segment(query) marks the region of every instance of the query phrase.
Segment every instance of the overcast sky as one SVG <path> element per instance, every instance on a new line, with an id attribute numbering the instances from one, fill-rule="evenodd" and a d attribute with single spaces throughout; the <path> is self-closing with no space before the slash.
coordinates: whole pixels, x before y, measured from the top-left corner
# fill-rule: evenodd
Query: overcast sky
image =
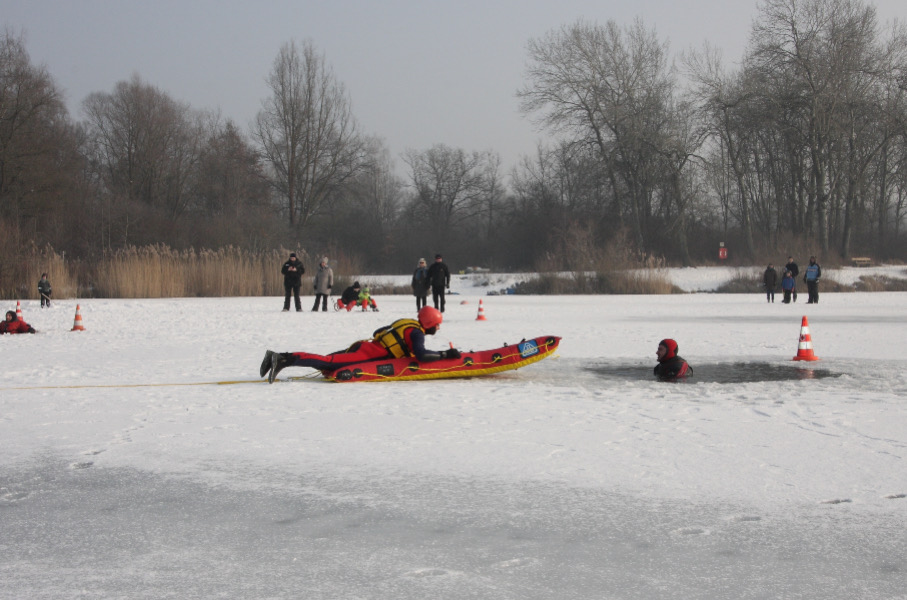
<path id="1" fill-rule="evenodd" d="M 601 25 L 611 19 L 626 26 L 637 16 L 669 42 L 673 55 L 707 40 L 733 62 L 743 53 L 757 0 L 564 0 L 545 2 L 533 0 L 394 0 L 322 0 L 0 0 L 0 22 L 15 33 L 24 33 L 33 64 L 44 64 L 65 93 L 73 117 L 82 120 L 81 103 L 90 92 L 112 92 L 114 85 L 135 75 L 197 109 L 218 109 L 246 130 L 268 94 L 265 80 L 282 43 L 310 39 L 349 90 L 355 115 L 365 132 L 383 137 L 396 159 L 407 148 L 422 150 L 438 143 L 469 150 L 492 150 L 501 153 L 506 170 L 515 165 L 520 155 L 531 154 L 542 135 L 520 114 L 515 92 L 523 83 L 527 41 L 581 18 Z M 875 1 L 882 22 L 907 16 L 902 0 Z"/>

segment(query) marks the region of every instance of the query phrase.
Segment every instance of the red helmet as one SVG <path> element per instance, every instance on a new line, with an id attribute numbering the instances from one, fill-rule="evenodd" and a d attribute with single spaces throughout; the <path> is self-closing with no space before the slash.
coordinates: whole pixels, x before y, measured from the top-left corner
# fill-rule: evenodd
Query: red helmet
<path id="1" fill-rule="evenodd" d="M 442 323 L 443 317 L 441 312 L 436 308 L 425 306 L 418 312 L 418 321 L 423 328 L 427 330 L 438 326 Z"/>

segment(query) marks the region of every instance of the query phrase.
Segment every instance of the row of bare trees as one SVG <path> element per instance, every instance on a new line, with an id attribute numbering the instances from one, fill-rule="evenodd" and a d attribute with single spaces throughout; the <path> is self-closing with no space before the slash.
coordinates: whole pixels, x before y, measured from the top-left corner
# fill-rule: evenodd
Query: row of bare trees
<path id="1" fill-rule="evenodd" d="M 679 65 L 669 62 L 666 45 L 639 20 L 627 27 L 576 22 L 529 42 L 528 83 L 519 91 L 523 111 L 561 141 L 524 165 L 514 187 L 519 199 L 532 210 L 547 202 L 550 213 L 566 209 L 573 221 L 598 222 L 603 236 L 616 227 L 629 227 L 639 251 L 662 253 L 690 263 L 690 240 L 716 240 L 715 232 L 733 242 L 739 252 L 750 258 L 805 239 L 812 252 L 849 257 L 855 250 L 885 257 L 904 257 L 901 235 L 907 186 L 907 34 L 901 24 L 880 25 L 874 7 L 858 0 L 762 0 L 752 28 L 751 40 L 739 67 L 726 68 L 719 52 L 708 47 L 682 55 Z"/>
<path id="2" fill-rule="evenodd" d="M 525 83 L 517 92 L 523 113 L 537 123 L 548 138 L 506 175 L 494 150 L 469 151 L 440 143 L 393 157 L 381 139 L 360 130 L 349 93 L 311 41 L 284 44 L 267 76 L 269 94 L 248 131 L 214 112 L 192 108 L 137 76 L 82 100 L 83 121 L 73 122 L 51 75 L 28 59 L 24 38 L 7 31 L 0 40 L 0 257 L 13 261 L 18 249 L 47 244 L 86 260 L 123 247 L 163 243 L 175 248 L 236 246 L 253 250 L 287 247 L 347 256 L 371 271 L 409 269 L 415 258 L 441 250 L 456 263 L 530 269 L 542 263 L 568 268 L 596 249 L 623 247 L 622 255 L 691 264 L 714 259 L 719 240 L 745 261 L 800 250 L 845 257 L 857 251 L 882 258 L 903 257 L 905 245 L 902 232 L 907 194 L 907 37 L 901 25 L 881 26 L 872 7 L 859 0 L 761 0 L 747 49 L 738 66 L 725 66 L 719 51 L 705 47 L 672 59 L 667 44 L 640 19 L 628 25 L 575 22 L 528 41 Z"/>

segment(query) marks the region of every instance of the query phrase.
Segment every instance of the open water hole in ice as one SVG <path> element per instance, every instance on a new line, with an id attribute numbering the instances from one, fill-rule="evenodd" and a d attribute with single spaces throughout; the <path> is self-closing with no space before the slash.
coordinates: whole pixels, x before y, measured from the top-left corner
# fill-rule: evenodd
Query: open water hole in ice
<path id="1" fill-rule="evenodd" d="M 773 382 L 833 378 L 840 377 L 841 374 L 828 369 L 804 366 L 804 363 L 785 365 L 767 362 L 735 362 L 733 363 L 719 363 L 691 364 L 694 373 L 684 381 L 690 383 L 716 383 L 720 384 Z M 608 380 L 638 380 L 652 379 L 652 365 L 598 363 L 584 367 L 588 371 Z"/>

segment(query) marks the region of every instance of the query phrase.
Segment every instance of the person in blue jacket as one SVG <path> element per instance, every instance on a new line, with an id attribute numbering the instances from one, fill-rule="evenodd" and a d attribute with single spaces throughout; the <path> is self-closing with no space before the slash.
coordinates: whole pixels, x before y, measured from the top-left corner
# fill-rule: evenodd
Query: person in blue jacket
<path id="1" fill-rule="evenodd" d="M 791 303 L 792 293 L 795 293 L 795 280 L 791 271 L 785 269 L 781 284 L 783 295 L 782 303 Z"/>
<path id="2" fill-rule="evenodd" d="M 808 290 L 808 299 L 807 304 L 815 304 L 819 302 L 818 284 L 821 277 L 821 267 L 817 264 L 815 256 L 811 256 L 809 264 L 806 268 L 804 274 L 804 281 L 806 282 Z"/>

